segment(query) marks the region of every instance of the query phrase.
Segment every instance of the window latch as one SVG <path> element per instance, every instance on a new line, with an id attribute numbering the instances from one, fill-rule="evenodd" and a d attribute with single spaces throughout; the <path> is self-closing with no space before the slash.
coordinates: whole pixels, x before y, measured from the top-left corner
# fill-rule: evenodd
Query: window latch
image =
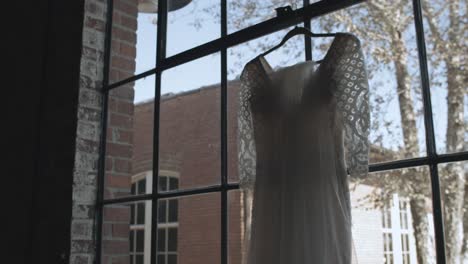
<path id="1" fill-rule="evenodd" d="M 287 6 L 275 8 L 277 16 L 278 17 L 282 17 L 289 14 L 293 13 L 293 10 L 291 6 L 289 5 Z"/>

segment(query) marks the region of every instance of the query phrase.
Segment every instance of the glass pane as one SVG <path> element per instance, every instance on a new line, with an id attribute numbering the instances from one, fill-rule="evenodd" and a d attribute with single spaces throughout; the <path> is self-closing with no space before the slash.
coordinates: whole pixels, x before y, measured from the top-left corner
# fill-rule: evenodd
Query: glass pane
<path id="1" fill-rule="evenodd" d="M 134 263 L 139 264 L 144 264 L 144 255 L 136 255 L 136 262 Z"/>
<path id="2" fill-rule="evenodd" d="M 116 88 L 110 91 L 109 96 L 106 156 L 105 197 L 107 199 L 139 194 L 151 193 L 152 187 L 152 159 L 153 131 L 153 121 L 154 111 L 152 101 L 154 97 L 154 90 L 155 80 L 154 75 Z"/>
<path id="3" fill-rule="evenodd" d="M 157 7 L 157 1 L 123 1 L 116 1 L 114 6 L 111 51 L 110 84 L 149 70 L 155 68 L 156 62 L 157 12 L 155 8 Z"/>
<path id="4" fill-rule="evenodd" d="M 468 186 L 466 181 L 468 174 L 468 161 L 464 161 L 462 162 L 458 162 L 442 164 L 439 165 L 439 177 L 441 181 L 441 189 L 443 209 L 446 252 L 446 257 L 447 263 L 459 263 L 458 260 L 463 259 L 467 252 L 465 247 L 468 236 Z"/>
<path id="5" fill-rule="evenodd" d="M 151 201 L 139 201 L 139 202 L 120 204 L 105 205 L 103 209 L 102 246 L 102 263 L 107 263 L 106 260 L 112 259 L 112 263 L 128 263 L 130 259 L 134 263 L 141 261 L 148 264 L 150 260 L 151 230 Z M 145 209 L 144 221 L 140 224 L 131 224 L 130 219 L 132 205 L 136 208 L 135 203 L 140 203 L 144 205 Z"/>
<path id="6" fill-rule="evenodd" d="M 138 194 L 142 194 L 146 193 L 146 179 L 141 179 L 143 180 L 139 180 L 138 183 Z"/>
<path id="7" fill-rule="evenodd" d="M 177 228 L 169 228 L 168 231 L 168 248 L 167 246 L 168 251 L 173 252 L 177 251 L 177 243 L 178 239 L 177 234 Z"/>
<path id="8" fill-rule="evenodd" d="M 169 257 L 177 255 L 177 259 L 178 263 L 219 263 L 221 249 L 220 246 L 220 193 L 205 194 L 178 198 L 179 208 L 179 215 L 178 222 L 162 223 L 158 224 L 158 229 L 162 229 L 167 230 L 166 237 L 168 246 L 166 251 L 159 250 L 158 253 L 169 253 Z"/>
<path id="9" fill-rule="evenodd" d="M 177 255 L 171 254 L 169 255 L 168 256 L 168 264 L 177 264 Z"/>
<path id="10" fill-rule="evenodd" d="M 131 204 L 130 207 L 131 211 L 130 220 L 130 224 L 135 224 L 135 204 Z"/>
<path id="11" fill-rule="evenodd" d="M 142 252 L 144 249 L 144 230 L 137 230 L 136 233 L 136 251 L 138 252 Z"/>
<path id="12" fill-rule="evenodd" d="M 160 176 L 177 178 L 179 182 L 178 188 L 183 189 L 211 185 L 219 183 L 220 163 L 220 91 L 219 87 L 220 77 L 220 61 L 219 54 L 214 54 L 165 71 L 162 76 L 162 90 L 160 122 Z"/>
<path id="13" fill-rule="evenodd" d="M 158 190 L 161 191 L 166 191 L 168 190 L 167 185 L 167 179 L 169 178 L 165 177 L 161 177 L 164 175 L 160 175 L 159 179 L 159 183 Z"/>
<path id="14" fill-rule="evenodd" d="M 145 218 L 145 202 L 138 202 L 137 205 L 136 210 L 137 208 L 137 224 L 144 224 Z"/>
<path id="15" fill-rule="evenodd" d="M 423 259 L 430 263 L 435 263 L 435 253 L 434 232 L 432 222 L 432 196 L 429 171 L 427 166 L 374 173 L 370 173 L 366 179 L 359 181 L 350 180 L 350 192 L 353 224 L 352 231 L 357 263 L 380 263 L 384 259 L 391 263 L 403 263 L 403 251 L 409 252 L 411 263 L 418 263 L 416 259 Z M 408 226 L 404 227 L 401 221 L 400 201 L 408 201 L 408 213 L 407 218 Z M 387 223 L 381 221 L 384 214 L 388 214 Z M 405 234 L 408 238 L 403 238 L 401 234 Z"/>
<path id="16" fill-rule="evenodd" d="M 369 78 L 370 91 L 369 98 L 371 115 L 370 148 L 370 162 L 375 163 L 417 157 L 425 155 L 425 136 L 421 91 L 420 74 L 415 32 L 412 3 L 410 0 L 401 0 L 398 5 L 390 2 L 383 2 L 376 5 L 366 2 L 359 5 L 312 20 L 312 27 L 314 32 L 349 32 L 355 34 L 360 40 L 366 61 Z M 315 60 L 322 59 L 331 42 L 331 38 L 313 38 L 313 56 Z"/>
<path id="17" fill-rule="evenodd" d="M 178 216 L 178 200 L 176 199 L 171 199 L 173 200 L 169 200 L 169 216 L 168 221 L 171 222 L 177 222 Z"/>
<path id="18" fill-rule="evenodd" d="M 468 74 L 468 69 L 466 65 L 466 56 L 468 45 L 466 33 L 467 20 L 466 22 L 467 5 L 466 1 L 450 1 L 450 5 L 445 1 L 440 0 L 426 1 L 422 1 L 424 20 L 425 38 L 427 49 L 431 92 L 431 96 L 437 149 L 438 153 L 450 153 L 464 151 L 468 151 L 468 118 L 468 95 L 466 81 L 466 77 Z"/>
<path id="19" fill-rule="evenodd" d="M 135 230 L 130 230 L 129 235 L 130 253 L 131 252 L 133 252 L 135 247 L 134 245 L 135 239 Z"/>
<path id="20" fill-rule="evenodd" d="M 177 190 L 178 188 L 178 179 L 176 178 L 170 178 L 169 181 L 169 190 Z"/>
<path id="21" fill-rule="evenodd" d="M 167 55 L 170 56 L 181 52 L 210 41 L 220 37 L 220 0 L 184 0 L 180 1 L 182 8 L 172 11 L 168 13 L 167 44 Z M 176 1 L 169 1 L 169 3 L 174 2 Z"/>
<path id="22" fill-rule="evenodd" d="M 165 262 L 166 260 L 165 255 L 158 254 L 158 264 L 162 264 L 160 263 L 164 264 L 167 262 Z"/>
<path id="23" fill-rule="evenodd" d="M 245 229 L 245 222 L 242 220 L 249 217 L 246 204 L 246 194 L 241 190 L 234 190 L 228 192 L 228 264 L 237 264 L 246 263 L 241 259 L 245 258 L 247 249 L 245 244 L 243 238 L 247 233 Z"/>
<path id="24" fill-rule="evenodd" d="M 158 223 L 166 223 L 167 221 L 167 200 L 159 200 L 158 203 L 159 203 L 158 210 Z"/>
<path id="25" fill-rule="evenodd" d="M 302 0 L 281 0 L 283 1 L 273 0 L 254 1 L 248 0 L 227 0 L 227 8 L 228 28 L 228 32 L 231 33 L 240 30 L 267 20 L 276 17 L 276 13 L 275 8 L 291 5 L 293 9 L 300 8 L 304 5 Z"/>
<path id="26" fill-rule="evenodd" d="M 164 228 L 158 228 L 158 251 L 161 252 L 165 252 L 166 250 L 166 229 Z"/>
<path id="27" fill-rule="evenodd" d="M 291 28 L 277 32 L 273 34 L 238 45 L 228 49 L 228 56 L 227 60 L 228 68 L 228 98 L 227 102 L 228 114 L 228 122 L 227 127 L 228 131 L 228 177 L 230 182 L 238 182 L 238 152 L 237 148 L 238 126 L 239 93 L 240 83 L 239 78 L 241 72 L 246 64 L 262 52 L 267 50 L 280 42 L 281 40 Z M 266 59 L 272 67 L 276 69 L 293 65 L 305 61 L 305 45 L 303 36 L 295 36 L 289 40 L 280 48 L 267 55 Z"/>

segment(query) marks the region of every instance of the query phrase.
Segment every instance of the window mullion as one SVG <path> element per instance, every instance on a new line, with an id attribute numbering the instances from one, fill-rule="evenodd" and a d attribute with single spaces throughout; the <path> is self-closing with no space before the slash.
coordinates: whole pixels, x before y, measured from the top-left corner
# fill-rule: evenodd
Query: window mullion
<path id="1" fill-rule="evenodd" d="M 228 182 L 228 150 L 227 143 L 228 139 L 227 124 L 228 117 L 227 106 L 227 48 L 223 47 L 221 50 L 221 113 L 221 154 L 221 211 L 221 220 L 221 250 L 220 255 L 221 259 L 220 264 L 228 264 L 228 212 L 227 192 Z M 221 2 L 220 6 L 221 18 L 221 38 L 225 38 L 227 35 L 227 0 L 220 0 Z"/>
<path id="2" fill-rule="evenodd" d="M 431 178 L 432 195 L 433 217 L 436 243 L 437 261 L 438 264 L 445 264 L 445 246 L 443 218 L 440 189 L 440 183 L 437 166 L 437 155 L 436 151 L 434 129 L 430 90 L 430 81 L 428 69 L 425 43 L 421 0 L 413 0 L 413 7 L 416 36 L 418 52 L 420 70 L 423 104 L 427 154 L 429 159 L 430 174 Z"/>
<path id="3" fill-rule="evenodd" d="M 157 253 L 158 233 L 159 187 L 158 189 L 159 181 L 159 133 L 160 111 L 161 85 L 161 71 L 156 71 L 155 86 L 154 111 L 153 132 L 153 155 L 152 166 L 153 170 L 152 193 L 152 201 L 151 238 L 151 264 L 163 264 L 158 262 Z M 167 25 L 168 0 L 158 0 L 157 31 L 156 65 L 159 67 L 163 62 L 166 56 Z"/>

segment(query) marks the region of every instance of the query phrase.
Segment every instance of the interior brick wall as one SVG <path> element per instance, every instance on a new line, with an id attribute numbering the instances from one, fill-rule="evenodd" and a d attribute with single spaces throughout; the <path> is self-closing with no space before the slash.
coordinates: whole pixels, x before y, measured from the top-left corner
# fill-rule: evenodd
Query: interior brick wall
<path id="1" fill-rule="evenodd" d="M 106 154 L 105 185 L 104 198 L 115 198 L 130 195 L 133 150 L 134 94 L 134 83 L 129 83 L 109 91 Z M 137 19 L 138 13 L 137 6 L 138 0 L 114 0 L 114 4 L 112 28 L 110 75 L 110 84 L 135 74 L 136 42 Z M 102 253 L 102 264 L 125 264 L 130 262 L 129 255 L 129 237 L 130 207 L 126 205 L 111 205 L 104 208 L 103 220 Z"/>
<path id="2" fill-rule="evenodd" d="M 101 126 L 100 122 L 102 97 L 99 91 L 102 84 L 104 60 L 104 46 L 106 19 L 106 0 L 85 0 L 82 52 L 80 75 L 77 136 L 74 172 L 72 229 L 70 263 L 75 264 L 89 264 L 93 262 L 95 249 L 95 230 L 94 221 L 97 181 L 98 150 Z M 116 197 L 129 193 L 130 183 L 133 136 L 133 84 L 128 84 L 111 92 L 109 97 L 106 166 L 105 180 L 106 182 L 105 197 Z M 110 83 L 134 74 L 135 69 L 137 16 L 137 0 L 114 0 L 112 49 L 111 58 Z M 128 263 L 128 236 L 130 211 L 128 206 L 113 206 L 104 208 L 103 240 L 103 263 Z"/>

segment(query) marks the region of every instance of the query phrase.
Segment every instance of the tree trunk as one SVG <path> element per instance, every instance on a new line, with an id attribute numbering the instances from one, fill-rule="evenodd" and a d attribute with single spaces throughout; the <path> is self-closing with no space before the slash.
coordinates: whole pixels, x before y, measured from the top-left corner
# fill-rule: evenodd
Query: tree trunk
<path id="1" fill-rule="evenodd" d="M 458 14 L 459 10 L 459 5 L 458 1 L 451 1 L 449 8 L 450 29 L 448 32 L 448 41 L 447 43 L 454 52 L 450 56 L 446 56 L 447 94 L 447 116 L 446 149 L 449 153 L 463 151 L 464 143 L 465 126 L 464 113 L 464 103 L 465 87 L 463 81 L 463 71 L 461 65 L 462 50 L 460 48 L 460 25 L 461 19 Z M 446 243 L 446 259 L 448 264 L 456 264 L 461 263 L 462 258 L 463 228 L 463 204 L 465 196 L 465 177 L 463 163 L 448 163 L 445 169 L 445 175 L 442 175 L 442 180 L 444 191 L 444 212 Z"/>
<path id="2" fill-rule="evenodd" d="M 462 256 L 463 212 L 463 206 L 465 195 L 465 179 L 463 163 L 448 163 L 445 168 L 444 173 L 441 177 L 444 196 L 444 215 L 446 242 L 446 255 L 447 263 L 452 264 L 459 264 Z M 454 67 L 457 64 L 447 64 L 448 93 L 447 98 L 447 117 L 446 148 L 447 152 L 458 152 L 463 150 L 464 136 L 463 98 L 464 94 L 463 91 L 462 76 L 456 72 L 460 71 Z"/>
<path id="3" fill-rule="evenodd" d="M 412 216 L 413 222 L 413 228 L 415 237 L 417 253 L 417 264 L 425 264 L 429 263 L 430 249 L 428 244 L 429 240 L 428 233 L 429 235 L 429 227 L 427 218 L 426 207 L 426 200 L 422 196 L 419 198 L 412 198 L 410 201 L 410 208 Z"/>
<path id="4" fill-rule="evenodd" d="M 397 89 L 404 143 L 405 148 L 404 153 L 404 158 L 411 158 L 419 155 L 418 136 L 414 106 L 411 93 L 411 82 L 407 67 L 407 62 L 408 56 L 406 46 L 401 34 L 398 30 L 393 32 L 392 50 L 394 51 L 396 76 L 397 84 Z M 426 207 L 426 201 L 424 197 L 427 191 L 427 183 L 425 175 L 422 175 L 417 169 L 411 169 L 402 175 L 405 180 L 407 185 L 411 186 L 413 193 L 409 195 L 413 223 L 412 223 L 415 234 L 418 264 L 429 264 L 429 254 L 428 225 Z"/>
<path id="5" fill-rule="evenodd" d="M 467 186 L 465 181 L 465 189 L 463 205 L 463 228 L 464 232 L 463 233 L 463 237 L 461 255 L 461 263 L 468 263 L 468 184 Z M 465 173 L 465 178 L 468 177 L 468 173 Z"/>
<path id="6" fill-rule="evenodd" d="M 450 264 L 459 264 L 462 256 L 463 222 L 462 224 L 463 214 L 463 204 L 465 184 L 465 176 L 463 172 L 463 166 L 459 163 L 449 163 L 445 165 L 443 180 L 443 185 L 442 185 L 444 196 L 443 198 L 444 206 L 445 242 L 446 246 L 446 261 Z"/>

